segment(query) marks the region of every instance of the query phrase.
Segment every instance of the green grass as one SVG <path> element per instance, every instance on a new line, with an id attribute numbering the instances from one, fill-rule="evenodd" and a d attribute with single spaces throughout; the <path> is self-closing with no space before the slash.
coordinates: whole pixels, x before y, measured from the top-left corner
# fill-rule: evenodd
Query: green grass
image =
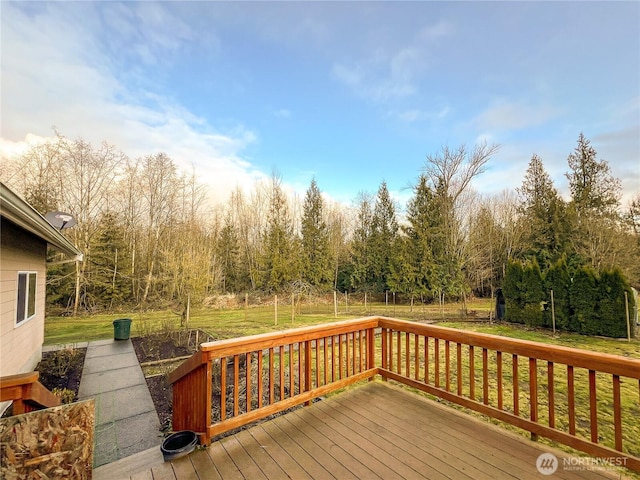
<path id="1" fill-rule="evenodd" d="M 337 318 L 334 314 L 333 304 L 313 305 L 303 304 L 297 308 L 292 321 L 291 305 L 279 305 L 277 325 L 273 305 L 267 306 L 219 310 L 215 309 L 192 309 L 189 327 L 202 329 L 218 339 L 230 338 L 338 321 L 372 315 L 380 315 L 409 320 L 421 320 L 431 318 L 442 318 L 438 305 L 415 305 L 412 310 L 408 305 L 387 305 L 383 304 L 368 304 L 366 311 L 363 304 L 340 305 Z M 73 317 L 47 317 L 45 324 L 45 345 L 65 344 L 102 339 L 113 338 L 113 320 L 120 318 L 132 318 L 131 336 L 143 336 L 149 333 L 180 329 L 180 317 L 170 311 L 154 311 L 152 312 L 127 312 L 116 314 L 104 314 Z M 477 300 L 468 305 L 469 310 L 487 316 L 490 309 L 490 300 Z M 448 304 L 445 310 L 445 318 L 460 318 L 460 304 Z"/>

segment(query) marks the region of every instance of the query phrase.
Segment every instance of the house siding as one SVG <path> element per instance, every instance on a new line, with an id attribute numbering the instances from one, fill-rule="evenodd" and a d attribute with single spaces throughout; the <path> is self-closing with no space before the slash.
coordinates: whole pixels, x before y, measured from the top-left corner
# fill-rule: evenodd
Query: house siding
<path id="1" fill-rule="evenodd" d="M 3 218 L 0 227 L 0 376 L 3 376 L 32 371 L 41 358 L 44 330 L 46 283 L 46 242 L 30 234 Z M 19 271 L 32 271 L 37 273 L 36 292 L 36 312 L 34 318 L 16 325 L 17 280 Z"/>

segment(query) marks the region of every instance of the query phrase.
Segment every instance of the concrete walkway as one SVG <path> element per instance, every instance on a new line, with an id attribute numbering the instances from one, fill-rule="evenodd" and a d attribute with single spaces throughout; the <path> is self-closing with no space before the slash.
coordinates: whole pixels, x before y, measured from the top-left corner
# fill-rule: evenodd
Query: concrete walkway
<path id="1" fill-rule="evenodd" d="M 96 413 L 96 421 L 94 445 L 94 467 L 104 465 L 145 450 L 161 445 L 163 437 L 160 431 L 159 420 L 141 368 L 130 340 L 103 340 L 88 343 L 78 396 L 80 400 L 95 397 Z"/>

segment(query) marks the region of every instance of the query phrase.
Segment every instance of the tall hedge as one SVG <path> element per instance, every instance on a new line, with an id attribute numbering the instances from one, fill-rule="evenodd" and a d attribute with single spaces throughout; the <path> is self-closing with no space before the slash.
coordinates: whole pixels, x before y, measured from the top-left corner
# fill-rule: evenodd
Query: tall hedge
<path id="1" fill-rule="evenodd" d="M 543 312 L 546 297 L 545 292 L 543 277 L 537 260 L 535 258 L 527 262 L 523 268 L 522 283 L 522 297 L 524 301 L 523 308 L 523 319 L 525 324 L 529 326 L 546 326 L 544 320 Z"/>
<path id="2" fill-rule="evenodd" d="M 567 262 L 563 259 L 552 266 L 543 275 L 535 259 L 524 263 L 516 261 L 510 262 L 507 267 L 503 288 L 506 306 L 505 320 L 532 326 L 552 327 L 552 321 L 550 299 L 550 290 L 554 290 L 554 306 L 557 328 L 590 335 L 599 335 L 619 338 L 627 336 L 627 329 L 625 303 L 625 291 L 629 302 L 629 311 L 633 313 L 635 306 L 632 291 L 620 270 L 602 271 L 599 276 L 594 270 L 587 266 L 578 267 L 571 277 Z"/>
<path id="3" fill-rule="evenodd" d="M 522 293 L 523 265 L 517 261 L 509 261 L 507 267 L 502 289 L 505 300 L 505 320 L 516 323 L 524 323 L 523 311 L 524 301 L 522 297 Z"/>
<path id="4" fill-rule="evenodd" d="M 571 315 L 570 302 L 571 277 L 568 270 L 566 259 L 562 258 L 548 269 L 545 275 L 545 291 L 549 293 L 549 301 L 548 308 L 544 311 L 545 319 L 545 325 L 549 326 L 553 326 L 553 321 L 552 314 L 555 313 L 556 328 L 563 330 L 568 329 Z M 551 303 L 551 291 L 553 291 L 553 296 L 554 304 L 552 310 Z"/>
<path id="5" fill-rule="evenodd" d="M 615 337 L 627 337 L 627 326 L 625 302 L 624 294 L 626 290 L 629 303 L 629 311 L 632 312 L 634 307 L 634 302 L 630 287 L 619 269 L 603 271 L 600 275 L 598 286 L 599 299 L 598 311 L 599 323 L 590 326 L 590 330 L 597 335 L 603 335 Z M 634 335 L 634 328 L 631 328 L 631 335 Z"/>
<path id="6" fill-rule="evenodd" d="M 570 290 L 570 303 L 571 313 L 569 321 L 568 330 L 592 335 L 596 333 L 594 326 L 599 323 L 598 306 L 599 293 L 598 284 L 598 279 L 595 271 L 588 267 L 581 267 L 574 274 Z"/>

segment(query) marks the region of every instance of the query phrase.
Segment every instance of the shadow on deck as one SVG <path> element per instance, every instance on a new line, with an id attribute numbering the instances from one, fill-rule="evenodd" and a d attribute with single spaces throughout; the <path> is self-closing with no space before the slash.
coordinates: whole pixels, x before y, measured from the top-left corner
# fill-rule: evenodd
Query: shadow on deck
<path id="1" fill-rule="evenodd" d="M 581 464 L 579 459 L 540 444 L 385 382 L 375 381 L 351 389 L 311 405 L 250 427 L 237 434 L 226 437 L 175 461 L 163 463 L 159 450 L 145 460 L 120 461 L 94 470 L 94 479 L 130 478 L 135 479 L 284 479 L 288 478 L 339 479 L 359 478 L 364 479 L 526 479 L 543 478 L 588 479 L 621 478 L 619 473 L 589 464 Z M 538 457 L 544 453 L 557 455 L 556 472 L 550 476 L 542 475 L 536 468 Z"/>

